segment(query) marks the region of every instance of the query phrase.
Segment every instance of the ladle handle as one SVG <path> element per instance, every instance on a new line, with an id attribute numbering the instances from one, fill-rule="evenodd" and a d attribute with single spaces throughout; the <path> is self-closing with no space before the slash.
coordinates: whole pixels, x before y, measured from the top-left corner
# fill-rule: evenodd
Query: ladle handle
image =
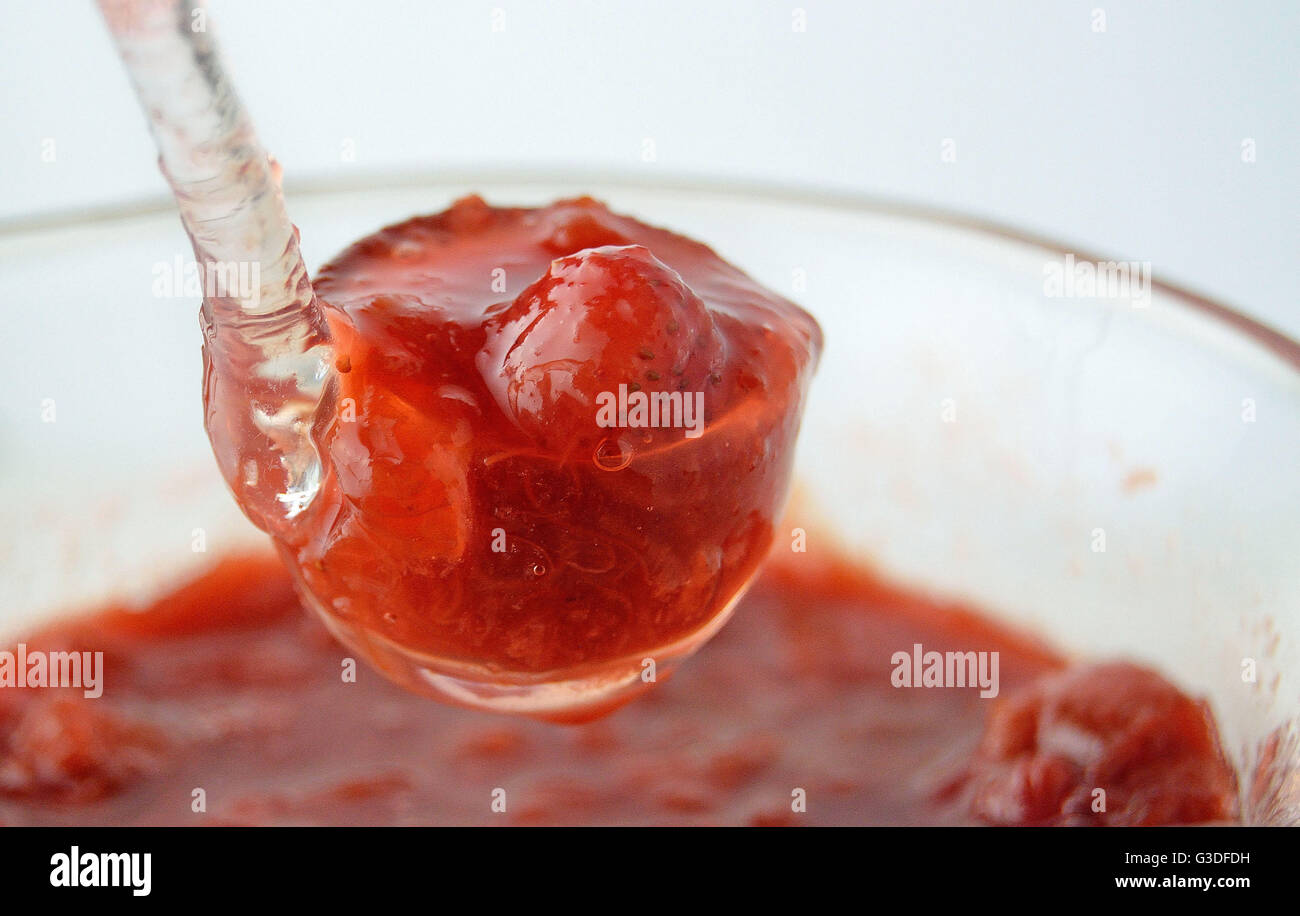
<path id="1" fill-rule="evenodd" d="M 206 10 L 198 0 L 99 0 L 99 4 L 148 120 L 159 154 L 160 166 L 171 187 L 192 244 L 203 289 L 205 423 L 220 469 L 247 515 L 262 529 L 291 540 L 292 520 L 312 504 L 323 472 L 311 432 L 322 400 L 332 390 L 333 370 L 327 328 L 300 253 L 297 231 L 286 215 L 277 168 L 259 144 L 249 117 L 221 66 Z"/>

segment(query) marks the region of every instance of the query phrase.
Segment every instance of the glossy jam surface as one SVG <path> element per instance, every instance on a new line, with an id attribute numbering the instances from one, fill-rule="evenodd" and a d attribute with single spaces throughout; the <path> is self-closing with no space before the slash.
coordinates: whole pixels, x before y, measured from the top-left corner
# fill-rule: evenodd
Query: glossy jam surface
<path id="1" fill-rule="evenodd" d="M 110 610 L 53 627 L 26 640 L 28 649 L 104 651 L 103 696 L 87 700 L 80 689 L 0 689 L 0 824 L 29 824 L 1079 824 L 1229 821 L 1236 814 L 1234 776 L 1220 751 L 1208 711 L 1153 673 L 1126 663 L 1068 666 L 1058 655 L 967 610 L 893 588 L 854 568 L 800 560 L 767 567 L 728 627 L 662 687 L 599 721 L 569 727 L 437 705 L 394 686 L 362 665 L 347 679 L 351 654 L 302 611 L 284 569 L 270 556 L 225 561 L 212 572 L 142 611 Z M 1001 696 L 982 700 L 974 690 L 894 688 L 890 655 L 915 643 L 940 651 L 998 650 L 1001 658 Z M 1107 792 L 1104 814 L 1085 804 L 1096 787 Z M 796 788 L 806 794 L 806 812 L 791 810 Z M 493 811 L 496 789 L 504 790 L 505 811 Z M 195 788 L 203 789 L 203 811 L 195 811 Z"/>
<path id="2" fill-rule="evenodd" d="M 537 209 L 496 208 L 468 197 L 443 213 L 392 226 L 356 243 L 318 273 L 314 288 L 327 307 L 339 378 L 338 408 L 317 433 L 327 473 L 319 496 L 283 549 L 312 604 L 338 635 L 407 686 L 421 686 L 394 661 L 404 653 L 462 677 L 522 684 L 581 676 L 615 663 L 639 673 L 644 655 L 665 665 L 717 626 L 767 550 L 785 497 L 802 406 L 822 342 L 817 324 L 793 303 L 766 290 L 701 244 L 614 213 L 585 197 Z"/>

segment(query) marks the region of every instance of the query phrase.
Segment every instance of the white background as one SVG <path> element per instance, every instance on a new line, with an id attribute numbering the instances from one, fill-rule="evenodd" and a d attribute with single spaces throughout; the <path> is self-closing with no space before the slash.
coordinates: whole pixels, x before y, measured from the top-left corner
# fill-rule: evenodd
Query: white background
<path id="1" fill-rule="evenodd" d="M 1214 296 L 1298 336 L 1297 278 L 1300 120 L 1300 4 L 1287 2 L 1125 2 L 1058 0 L 983 3 L 805 1 L 806 31 L 795 31 L 794 2 L 712 0 L 425 2 L 390 0 L 212 0 L 211 13 L 231 70 L 268 146 L 284 163 L 291 198 L 294 181 L 440 167 L 534 166 L 757 179 L 935 204 L 1011 224 L 1113 258 L 1152 261 L 1157 276 Z M 0 60 L 0 220 L 101 205 L 163 193 L 146 130 L 94 7 L 86 0 L 5 1 Z M 1257 162 L 1241 161 L 1245 138 L 1255 140 Z M 940 160 L 945 137 L 955 144 L 956 162 Z M 643 161 L 645 139 L 654 140 L 655 162 Z M 46 140 L 54 140 L 54 162 L 43 161 Z M 342 161 L 345 140 L 355 149 L 355 161 Z M 1104 10 L 1105 31 L 1094 31 L 1097 9 Z"/>

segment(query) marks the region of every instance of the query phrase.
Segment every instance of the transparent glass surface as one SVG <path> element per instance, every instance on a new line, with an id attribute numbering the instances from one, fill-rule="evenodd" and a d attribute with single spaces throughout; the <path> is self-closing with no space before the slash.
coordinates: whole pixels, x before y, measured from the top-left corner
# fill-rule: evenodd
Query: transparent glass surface
<path id="1" fill-rule="evenodd" d="M 1046 281 L 1065 249 L 965 221 L 894 206 L 768 189 L 571 176 L 463 175 L 286 188 L 311 268 L 372 229 L 477 191 L 493 203 L 532 204 L 588 192 L 617 209 L 703 239 L 761 281 L 805 305 L 822 322 L 828 344 L 805 418 L 790 524 L 836 544 L 902 583 L 973 602 L 1079 656 L 1118 655 L 1151 663 L 1189 692 L 1209 698 L 1241 780 L 1243 817 L 1250 823 L 1296 823 L 1300 818 L 1296 736 L 1300 697 L 1300 347 L 1222 306 L 1158 284 L 1144 297 L 1057 296 Z M 0 635 L 17 638 L 45 620 L 110 599 L 144 600 L 228 552 L 266 541 L 236 510 L 215 468 L 201 425 L 198 295 L 165 285 L 191 258 L 187 238 L 163 201 L 113 213 L 83 214 L 0 228 L 0 308 L 5 316 L 0 405 Z"/>

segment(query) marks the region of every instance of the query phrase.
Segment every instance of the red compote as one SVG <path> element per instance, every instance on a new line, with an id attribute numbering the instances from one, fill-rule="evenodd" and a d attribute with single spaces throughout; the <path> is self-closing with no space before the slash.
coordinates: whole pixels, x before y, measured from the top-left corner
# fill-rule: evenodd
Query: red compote
<path id="1" fill-rule="evenodd" d="M 1156 675 L 1128 663 L 1068 666 L 1056 653 L 962 608 L 896 589 L 846 565 L 791 554 L 767 567 L 729 625 L 667 684 L 598 722 L 561 726 L 440 705 L 396 687 L 363 666 L 302 612 L 283 568 L 271 556 L 226 561 L 198 580 L 143 610 L 114 609 L 54 626 L 25 640 L 28 650 L 104 651 L 101 698 L 87 699 L 81 689 L 0 689 L 0 824 L 979 824 L 1131 824 L 1224 821 L 1236 816 L 1234 776 L 1220 752 L 1209 712 Z M 940 651 L 998 650 L 1002 692 L 991 700 L 970 689 L 899 689 L 891 684 L 891 653 L 918 643 Z M 1097 788 L 1106 792 L 1106 811 L 1092 807 Z"/>
<path id="2" fill-rule="evenodd" d="M 1222 758 L 1207 704 L 1187 697 L 1153 672 L 1122 662 L 1072 669 L 1044 679 L 994 709 L 980 745 L 967 770 L 955 781 L 953 789 L 966 792 L 974 815 L 992 824 L 1088 825 L 1093 824 L 1152 825 L 1214 821 L 1227 817 L 1235 785 L 1227 767 L 1206 764 Z"/>
<path id="3" fill-rule="evenodd" d="M 314 284 L 329 323 L 338 381 L 335 413 L 317 424 L 324 479 L 313 504 L 278 538 L 308 600 L 340 637 L 405 686 L 475 705 L 552 717 L 595 714 L 643 689 L 716 631 L 767 551 L 785 498 L 803 402 L 821 347 L 820 329 L 807 313 L 748 278 L 703 244 L 614 213 L 587 197 L 535 209 L 494 207 L 468 196 L 444 212 L 386 228 L 354 244 L 319 272 Z"/>

